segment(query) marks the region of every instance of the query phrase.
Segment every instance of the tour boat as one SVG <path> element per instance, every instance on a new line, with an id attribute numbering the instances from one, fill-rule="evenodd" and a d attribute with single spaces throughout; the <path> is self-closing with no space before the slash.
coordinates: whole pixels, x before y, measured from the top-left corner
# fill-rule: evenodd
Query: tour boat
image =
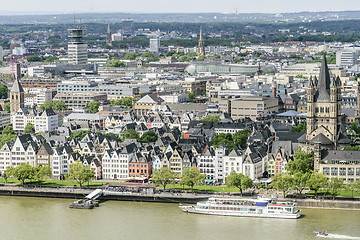
<path id="1" fill-rule="evenodd" d="M 228 216 L 249 217 L 279 218 L 284 218 L 295 219 L 301 217 L 301 211 L 296 208 L 296 202 L 287 202 L 275 201 L 271 199 L 249 199 L 227 198 L 218 198 L 214 197 L 207 200 L 209 201 L 199 202 L 194 206 L 179 206 L 183 211 L 189 213 L 203 214 L 216 215 Z"/>

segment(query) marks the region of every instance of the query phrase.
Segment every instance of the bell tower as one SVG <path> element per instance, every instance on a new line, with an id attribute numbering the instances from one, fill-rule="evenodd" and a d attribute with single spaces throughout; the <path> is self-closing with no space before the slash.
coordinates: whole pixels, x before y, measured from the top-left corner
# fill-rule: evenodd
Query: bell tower
<path id="1" fill-rule="evenodd" d="M 11 89 L 10 94 L 10 111 L 12 115 L 16 113 L 20 108 L 24 108 L 24 91 L 18 79 L 16 79 Z"/>

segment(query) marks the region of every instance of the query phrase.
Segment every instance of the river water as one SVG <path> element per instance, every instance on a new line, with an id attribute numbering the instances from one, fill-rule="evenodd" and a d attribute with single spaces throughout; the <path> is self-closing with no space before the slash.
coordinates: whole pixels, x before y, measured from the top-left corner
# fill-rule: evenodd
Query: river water
<path id="1" fill-rule="evenodd" d="M 311 232 L 316 231 L 326 231 L 332 234 L 327 238 L 348 239 L 360 239 L 360 211 L 346 210 L 303 209 L 304 217 L 296 220 L 290 219 L 269 219 L 214 216 L 191 214 L 182 213 L 177 204 L 125 202 L 110 201 L 102 203 L 99 207 L 92 210 L 72 209 L 67 208 L 72 200 L 64 199 L 29 198 L 20 197 L 1 197 L 0 198 L 0 240 L 54 240 L 60 239 L 70 240 L 74 239 L 99 240 L 137 240 L 162 240 L 195 239 L 199 240 L 266 239 L 318 239 Z"/>

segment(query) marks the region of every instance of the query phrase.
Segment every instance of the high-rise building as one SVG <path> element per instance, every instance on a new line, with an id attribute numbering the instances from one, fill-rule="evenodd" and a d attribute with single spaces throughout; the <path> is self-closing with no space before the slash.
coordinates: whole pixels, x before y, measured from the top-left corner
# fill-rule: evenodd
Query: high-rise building
<path id="1" fill-rule="evenodd" d="M 15 79 L 15 81 L 11 89 L 10 94 L 10 110 L 11 114 L 15 114 L 20 108 L 24 108 L 24 91 L 21 85 L 18 80 L 19 79 Z"/>
<path id="2" fill-rule="evenodd" d="M 159 53 L 160 43 L 160 39 L 158 38 L 152 38 L 154 39 L 150 39 L 150 44 L 149 51 L 153 53 Z"/>
<path id="3" fill-rule="evenodd" d="M 110 23 L 108 23 L 108 27 L 106 35 L 106 44 L 110 46 L 112 46 L 112 36 L 110 28 Z"/>
<path id="4" fill-rule="evenodd" d="M 133 34 L 133 20 L 131 19 L 123 19 L 122 22 L 122 36 L 126 38 L 129 37 L 131 37 Z"/>
<path id="5" fill-rule="evenodd" d="M 200 33 L 198 47 L 198 55 L 200 56 L 204 56 L 205 54 L 204 41 L 202 35 L 202 28 L 200 28 Z"/>
<path id="6" fill-rule="evenodd" d="M 72 33 L 71 38 L 72 38 L 70 42 L 68 44 L 68 53 L 69 63 L 76 64 L 87 64 L 88 62 L 87 44 L 83 41 L 83 31 L 80 27 L 73 29 L 69 29 Z"/>
<path id="7" fill-rule="evenodd" d="M 349 67 L 353 66 L 357 64 L 357 53 L 358 52 L 349 50 L 347 51 L 338 51 L 336 54 L 336 63 L 338 66 Z"/>

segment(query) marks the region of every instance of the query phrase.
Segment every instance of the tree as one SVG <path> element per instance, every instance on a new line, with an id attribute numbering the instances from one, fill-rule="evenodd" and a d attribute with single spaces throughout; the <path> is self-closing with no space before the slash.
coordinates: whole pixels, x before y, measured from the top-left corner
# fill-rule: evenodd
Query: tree
<path id="1" fill-rule="evenodd" d="M 91 133 L 91 130 L 79 130 L 77 131 L 71 132 L 69 139 L 70 141 L 74 138 L 75 138 L 80 141 L 81 140 L 88 134 Z"/>
<path id="2" fill-rule="evenodd" d="M 30 134 L 35 132 L 34 129 L 34 125 L 32 123 L 28 122 L 24 129 L 24 133 L 26 134 Z"/>
<path id="3" fill-rule="evenodd" d="M 360 151 L 360 147 L 358 146 L 348 146 L 343 149 L 346 151 Z"/>
<path id="4" fill-rule="evenodd" d="M 29 180 L 33 178 L 33 168 L 30 164 L 26 163 L 21 163 L 19 166 L 15 167 L 10 167 L 7 171 L 8 175 L 13 177 L 17 179 L 22 182 L 23 186 L 25 184 L 25 180 Z"/>
<path id="5" fill-rule="evenodd" d="M 219 116 L 207 116 L 199 120 L 201 121 L 205 121 L 216 122 L 220 122 L 221 120 Z"/>
<path id="6" fill-rule="evenodd" d="M 151 177 L 153 182 L 161 184 L 164 188 L 165 191 L 166 185 L 167 185 L 175 181 L 176 174 L 168 168 L 163 167 L 160 169 L 156 169 L 152 175 Z"/>
<path id="7" fill-rule="evenodd" d="M 12 127 L 13 126 L 7 126 L 3 129 L 2 134 L 6 135 L 9 134 L 15 134 L 15 132 Z"/>
<path id="8" fill-rule="evenodd" d="M 246 144 L 248 139 L 252 132 L 250 130 L 246 129 L 239 131 L 235 133 L 232 137 L 236 147 L 240 145 L 243 149 L 246 148 Z"/>
<path id="9" fill-rule="evenodd" d="M 235 187 L 239 188 L 241 195 L 244 193 L 242 192 L 246 190 L 249 188 L 253 187 L 253 181 L 247 176 L 241 173 L 238 174 L 234 171 L 232 171 L 228 177 L 226 179 L 226 185 L 230 187 Z"/>
<path id="10" fill-rule="evenodd" d="M 274 176 L 271 185 L 273 187 L 277 190 L 283 192 L 283 196 L 285 199 L 286 195 L 286 192 L 291 188 L 293 179 L 292 178 L 292 177 L 288 175 L 284 175 L 280 174 Z"/>
<path id="11" fill-rule="evenodd" d="M 11 102 L 8 102 L 3 105 L 3 110 L 8 112 L 9 114 L 11 110 L 10 103 Z"/>
<path id="12" fill-rule="evenodd" d="M 96 101 L 91 101 L 93 102 L 89 102 L 86 104 L 86 108 L 88 108 L 90 113 L 94 113 L 93 114 L 98 112 L 99 110 L 100 102 Z"/>
<path id="13" fill-rule="evenodd" d="M 193 192 L 193 189 L 194 185 L 199 184 L 203 184 L 206 177 L 206 175 L 204 174 L 200 174 L 200 172 L 198 168 L 193 167 L 189 169 L 184 169 L 181 178 L 181 184 L 189 186 Z"/>
<path id="14" fill-rule="evenodd" d="M 40 106 L 40 110 L 45 111 L 43 110 L 50 109 L 52 108 L 52 102 L 48 101 L 44 101 L 44 103 Z"/>
<path id="15" fill-rule="evenodd" d="M 52 171 L 50 166 L 48 165 L 39 165 L 34 167 L 33 168 L 33 179 L 37 181 L 40 184 L 44 179 L 49 178 L 52 176 Z"/>
<path id="16" fill-rule="evenodd" d="M 127 66 L 126 63 L 117 59 L 112 59 L 114 60 L 111 60 L 106 63 L 106 67 L 125 67 Z"/>
<path id="17" fill-rule="evenodd" d="M 67 106 L 64 101 L 52 101 L 51 106 L 51 108 L 55 111 L 60 111 L 67 110 Z"/>
<path id="18" fill-rule="evenodd" d="M 301 132 L 305 133 L 306 131 L 306 124 L 307 123 L 304 122 L 300 123 L 297 125 L 292 126 L 292 132 Z"/>
<path id="19" fill-rule="evenodd" d="M 190 93 L 189 91 L 188 96 L 190 101 L 191 100 L 196 99 L 196 97 L 194 93 Z"/>
<path id="20" fill-rule="evenodd" d="M 309 180 L 308 181 L 308 187 L 313 190 L 315 191 L 315 196 L 317 196 L 317 194 L 318 190 L 324 187 L 327 181 L 327 178 L 322 174 L 324 173 L 315 173 L 317 174 L 312 174 Z"/>
<path id="21" fill-rule="evenodd" d="M 310 172 L 314 170 L 314 157 L 313 153 L 309 153 L 309 154 L 299 149 L 294 155 L 294 159 L 293 161 L 289 161 L 286 167 L 290 174 L 294 174 L 298 172 L 305 173 Z"/>
<path id="22" fill-rule="evenodd" d="M 13 141 L 17 138 L 17 135 L 11 126 L 6 126 L 3 130 L 2 134 L 0 136 L 0 149 L 5 143 Z"/>
<path id="23" fill-rule="evenodd" d="M 94 177 L 95 173 L 93 169 L 92 171 L 89 167 L 83 165 L 80 161 L 75 161 L 71 166 L 69 172 L 68 179 L 74 181 L 78 182 L 80 186 L 80 188 L 82 188 L 82 184 L 90 180 Z"/>
<path id="24" fill-rule="evenodd" d="M 111 105 L 115 105 L 124 106 L 128 108 L 132 108 L 133 104 L 133 102 L 138 100 L 138 99 L 130 97 L 126 97 L 124 98 L 117 99 L 115 100 L 116 99 L 111 100 Z"/>
<path id="25" fill-rule="evenodd" d="M 122 139 L 139 139 L 139 132 L 135 131 L 137 130 L 131 129 L 127 129 L 129 130 L 126 130 L 122 132 L 120 132 L 120 135 Z"/>
<path id="26" fill-rule="evenodd" d="M 233 142 L 232 135 L 230 133 L 224 134 L 226 133 L 221 133 L 212 138 L 211 142 L 214 147 L 217 148 L 221 145 L 224 144 L 228 147 L 230 151 L 235 147 L 234 140 Z"/>
<path id="27" fill-rule="evenodd" d="M 5 171 L 3 175 L 3 177 L 6 184 L 8 180 L 8 175 Z"/>
<path id="28" fill-rule="evenodd" d="M 345 186 L 346 189 L 351 192 L 352 195 L 350 196 L 354 197 L 354 192 L 358 192 L 360 189 L 360 181 L 357 181 L 353 182 L 348 182 Z"/>
<path id="29" fill-rule="evenodd" d="M 108 132 L 110 133 L 106 133 L 105 136 L 108 137 L 114 137 L 118 140 L 120 140 L 120 139 L 119 135 L 118 135 L 114 133 Z"/>
<path id="30" fill-rule="evenodd" d="M 342 189 L 344 186 L 344 180 L 340 178 L 331 178 L 331 180 L 327 182 L 326 187 L 327 185 L 327 190 L 330 192 L 333 197 L 333 200 L 335 200 L 335 198 L 338 194 L 340 189 Z"/>
<path id="31" fill-rule="evenodd" d="M 148 143 L 152 142 L 156 142 L 158 138 L 158 137 L 155 132 L 151 131 L 149 131 L 145 132 L 139 139 L 139 142 Z"/>
<path id="32" fill-rule="evenodd" d="M 8 90 L 9 92 L 7 85 L 5 84 L 0 84 L 0 99 L 7 99 L 8 97 Z"/>
<path id="33" fill-rule="evenodd" d="M 301 196 L 303 190 L 308 186 L 308 182 L 311 177 L 311 173 L 310 172 L 304 173 L 300 172 L 296 172 L 293 177 L 293 182 L 292 182 L 294 189 L 298 191 L 298 192 Z"/>
<path id="34" fill-rule="evenodd" d="M 197 61 L 204 61 L 207 57 L 203 55 L 198 57 L 197 56 Z"/>

